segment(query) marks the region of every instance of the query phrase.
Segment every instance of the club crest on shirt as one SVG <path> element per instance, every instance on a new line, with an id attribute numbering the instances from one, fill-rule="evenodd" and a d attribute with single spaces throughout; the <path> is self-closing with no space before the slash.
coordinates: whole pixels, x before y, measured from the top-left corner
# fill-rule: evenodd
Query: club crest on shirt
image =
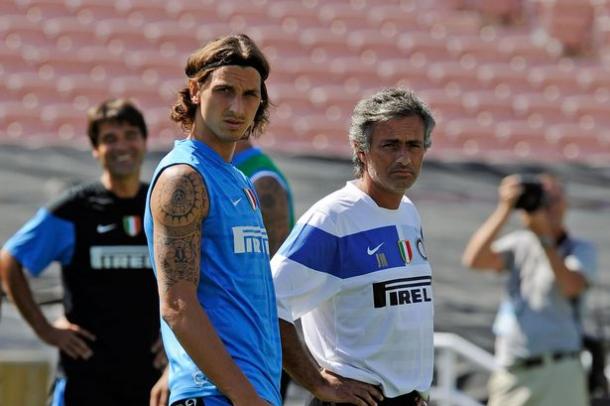
<path id="1" fill-rule="evenodd" d="M 410 264 L 413 258 L 413 251 L 411 246 L 411 242 L 408 240 L 398 240 L 398 244 L 401 257 L 405 264 Z"/>
<path id="2" fill-rule="evenodd" d="M 243 188 L 244 192 L 253 210 L 256 210 L 257 208 L 257 201 L 255 193 L 249 188 Z"/>
<path id="3" fill-rule="evenodd" d="M 134 237 L 140 234 L 142 228 L 142 224 L 140 216 L 124 216 L 122 222 L 125 233 L 130 236 Z"/>
<path id="4" fill-rule="evenodd" d="M 424 260 L 428 260 L 423 241 L 420 237 L 416 242 L 416 246 L 417 250 L 420 255 Z"/>

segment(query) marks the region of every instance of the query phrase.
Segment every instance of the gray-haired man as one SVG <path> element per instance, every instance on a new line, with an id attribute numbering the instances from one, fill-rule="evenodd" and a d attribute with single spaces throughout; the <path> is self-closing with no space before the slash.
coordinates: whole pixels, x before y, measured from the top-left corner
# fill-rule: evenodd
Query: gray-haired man
<path id="1" fill-rule="evenodd" d="M 430 146 L 434 120 L 426 106 L 410 91 L 402 89 L 387 89 L 360 101 L 354 110 L 349 136 L 353 151 L 356 179 L 348 182 L 345 187 L 320 200 L 303 215 L 271 262 L 278 304 L 285 370 L 298 382 L 315 395 L 312 405 L 343 404 L 368 405 L 426 405 L 421 392 L 430 389 L 433 368 L 433 312 L 431 270 L 425 251 L 420 218 L 414 205 L 405 195 L 419 175 L 425 153 Z M 299 341 L 293 322 L 301 317 L 306 347 Z"/>

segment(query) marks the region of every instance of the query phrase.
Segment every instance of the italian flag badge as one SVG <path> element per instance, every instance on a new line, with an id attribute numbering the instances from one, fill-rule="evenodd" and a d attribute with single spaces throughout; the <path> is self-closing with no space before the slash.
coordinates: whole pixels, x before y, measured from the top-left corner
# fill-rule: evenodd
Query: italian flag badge
<path id="1" fill-rule="evenodd" d="M 402 258 L 405 263 L 406 264 L 410 264 L 412 260 L 413 256 L 413 252 L 410 241 L 408 240 L 399 240 L 398 243 L 400 253 Z"/>
<path id="2" fill-rule="evenodd" d="M 142 226 L 141 220 L 140 216 L 124 216 L 123 219 L 123 228 L 126 234 L 132 237 L 137 236 L 141 232 Z"/>

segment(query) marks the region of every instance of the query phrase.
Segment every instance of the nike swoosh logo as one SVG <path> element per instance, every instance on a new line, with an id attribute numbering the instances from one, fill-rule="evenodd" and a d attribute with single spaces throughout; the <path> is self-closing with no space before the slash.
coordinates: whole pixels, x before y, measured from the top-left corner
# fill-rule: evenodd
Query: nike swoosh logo
<path id="1" fill-rule="evenodd" d="M 381 247 L 384 243 L 382 241 L 382 243 L 375 247 L 376 248 L 371 249 L 367 247 L 367 253 L 368 255 L 372 255 L 376 253 Z"/>
<path id="2" fill-rule="evenodd" d="M 106 225 L 98 225 L 96 229 L 99 234 L 100 234 L 106 233 L 116 228 L 116 224 L 110 224 Z"/>
<path id="3" fill-rule="evenodd" d="M 231 201 L 234 206 L 235 206 L 243 199 L 241 198 L 238 199 L 234 201 L 233 200 Z"/>

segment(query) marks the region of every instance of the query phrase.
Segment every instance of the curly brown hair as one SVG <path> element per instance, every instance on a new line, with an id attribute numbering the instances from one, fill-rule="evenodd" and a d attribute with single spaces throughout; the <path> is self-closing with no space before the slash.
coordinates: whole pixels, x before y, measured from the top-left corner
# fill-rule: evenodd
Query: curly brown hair
<path id="1" fill-rule="evenodd" d="M 265 82 L 269 75 L 270 69 L 267 59 L 251 38 L 244 34 L 236 34 L 222 37 L 208 43 L 194 52 L 188 57 L 184 72 L 189 80 L 195 80 L 201 83 L 205 82 L 211 73 L 216 69 L 222 66 L 234 65 L 247 67 L 251 67 L 257 70 L 261 77 L 261 102 L 254 118 L 254 122 L 246 134 L 247 137 L 251 136 L 258 137 L 263 131 L 269 120 L 269 109 L 270 103 Z M 170 116 L 172 120 L 178 123 L 185 132 L 191 132 L 198 105 L 192 102 L 188 86 L 181 89 L 178 93 L 177 101 L 172 107 Z"/>

